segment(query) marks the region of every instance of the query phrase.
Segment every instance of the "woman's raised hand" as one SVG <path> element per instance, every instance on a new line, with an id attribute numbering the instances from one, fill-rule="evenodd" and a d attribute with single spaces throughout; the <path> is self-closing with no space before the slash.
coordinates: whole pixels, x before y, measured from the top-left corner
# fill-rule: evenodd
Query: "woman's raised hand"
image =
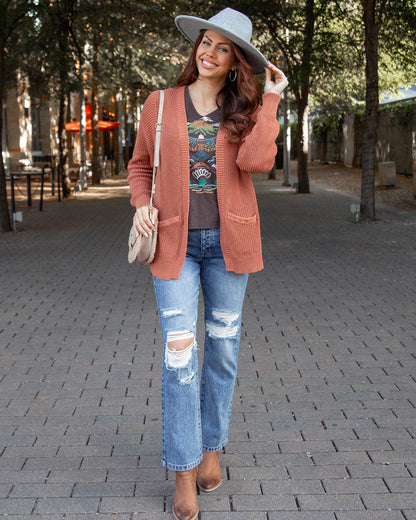
<path id="1" fill-rule="evenodd" d="M 265 67 L 266 78 L 264 88 L 264 93 L 275 93 L 280 95 L 287 86 L 288 85 L 288 81 L 286 77 L 283 72 L 269 61 L 267 67 Z M 272 71 L 275 77 L 275 81 L 272 81 Z"/>
<path id="2" fill-rule="evenodd" d="M 158 216 L 158 210 L 153 207 L 150 215 L 149 206 L 144 206 L 136 209 L 133 219 L 133 223 L 135 227 L 136 233 L 138 235 L 140 234 L 146 236 L 146 237 L 150 235 Z"/>

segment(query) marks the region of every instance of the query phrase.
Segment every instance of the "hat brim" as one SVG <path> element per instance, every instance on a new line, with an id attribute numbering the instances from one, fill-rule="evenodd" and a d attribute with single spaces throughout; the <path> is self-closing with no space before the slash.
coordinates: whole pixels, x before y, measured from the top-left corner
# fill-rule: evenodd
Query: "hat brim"
<path id="1" fill-rule="evenodd" d="M 199 34 L 203 30 L 211 30 L 223 35 L 239 46 L 243 51 L 248 63 L 252 68 L 254 74 L 264 74 L 268 61 L 260 51 L 250 43 L 227 30 L 216 24 L 200 18 L 186 15 L 180 15 L 175 18 L 175 24 L 184 36 L 194 44 Z"/>

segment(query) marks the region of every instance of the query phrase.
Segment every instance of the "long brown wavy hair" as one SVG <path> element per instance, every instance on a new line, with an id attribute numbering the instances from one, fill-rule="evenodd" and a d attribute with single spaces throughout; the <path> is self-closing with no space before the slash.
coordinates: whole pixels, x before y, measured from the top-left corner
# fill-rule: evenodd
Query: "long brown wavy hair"
<path id="1" fill-rule="evenodd" d="M 231 81 L 227 75 L 225 85 L 218 94 L 216 100 L 221 112 L 221 121 L 223 126 L 228 130 L 230 142 L 238 142 L 244 135 L 254 124 L 251 117 L 259 105 L 259 98 L 255 78 L 251 68 L 246 59 L 243 52 L 237 45 L 232 42 L 233 49 L 237 60 L 237 80 Z M 177 86 L 184 86 L 189 85 L 197 79 L 199 73 L 198 72 L 196 61 L 196 52 L 206 31 L 201 31 L 195 42 L 191 55 L 181 75 L 177 81 Z"/>

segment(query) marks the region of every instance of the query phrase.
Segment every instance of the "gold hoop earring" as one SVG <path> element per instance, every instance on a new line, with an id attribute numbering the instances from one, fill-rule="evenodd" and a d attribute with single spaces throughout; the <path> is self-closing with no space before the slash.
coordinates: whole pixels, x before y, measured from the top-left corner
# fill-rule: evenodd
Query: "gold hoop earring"
<path id="1" fill-rule="evenodd" d="M 229 79 L 231 82 L 235 82 L 237 78 L 238 73 L 236 69 L 231 69 L 229 72 Z M 235 74 L 232 74 L 233 73 Z"/>

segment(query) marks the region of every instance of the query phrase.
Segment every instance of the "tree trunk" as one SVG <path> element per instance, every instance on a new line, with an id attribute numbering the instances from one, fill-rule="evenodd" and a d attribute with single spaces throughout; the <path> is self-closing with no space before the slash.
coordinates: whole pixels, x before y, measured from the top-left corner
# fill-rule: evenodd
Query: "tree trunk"
<path id="1" fill-rule="evenodd" d="M 314 0 L 306 0 L 304 13 L 305 17 L 305 24 L 303 42 L 303 51 L 302 66 L 300 70 L 300 92 L 296 98 L 298 114 L 297 135 L 298 171 L 298 193 L 310 193 L 308 173 L 308 110 L 310 86 L 310 81 L 312 65 L 312 48 L 315 31 L 315 21 Z"/>
<path id="2" fill-rule="evenodd" d="M 310 193 L 310 188 L 308 174 L 308 106 L 303 98 L 298 105 L 297 141 L 298 167 L 298 193 Z"/>
<path id="3" fill-rule="evenodd" d="M 97 87 L 96 83 L 93 78 L 92 84 L 91 95 L 91 106 L 92 128 L 92 184 L 96 185 L 100 184 L 101 180 L 100 164 L 99 157 L 99 147 L 98 114 L 97 91 Z"/>
<path id="4" fill-rule="evenodd" d="M 58 172 L 58 179 L 61 179 L 61 183 L 62 191 L 63 198 L 69 198 L 71 190 L 70 187 L 70 180 L 69 175 L 65 167 L 67 159 L 67 155 L 65 152 L 65 139 L 64 135 L 65 113 L 65 92 L 61 89 L 59 97 L 59 105 L 58 128 L 58 147 L 59 151 Z"/>
<path id="5" fill-rule="evenodd" d="M 364 125 L 362 169 L 362 182 L 361 191 L 360 214 L 362 220 L 375 220 L 375 179 L 376 157 L 377 131 L 378 93 L 378 22 L 376 21 L 375 6 L 376 0 L 361 0 L 363 8 L 363 17 L 365 29 L 366 76 L 366 103 Z"/>
<path id="6" fill-rule="evenodd" d="M 96 185 L 100 184 L 101 178 L 99 148 L 99 139 L 98 122 L 99 118 L 98 109 L 98 82 L 97 78 L 98 70 L 98 61 L 99 43 L 96 38 L 94 38 L 93 47 L 92 79 L 91 96 L 91 107 L 92 129 L 92 184 Z"/>
<path id="7" fill-rule="evenodd" d="M 6 176 L 3 159 L 3 103 L 5 95 L 5 42 L 3 38 L 1 38 L 0 43 L 1 47 L 0 48 L 0 230 L 6 232 L 12 230 L 7 199 Z"/>

